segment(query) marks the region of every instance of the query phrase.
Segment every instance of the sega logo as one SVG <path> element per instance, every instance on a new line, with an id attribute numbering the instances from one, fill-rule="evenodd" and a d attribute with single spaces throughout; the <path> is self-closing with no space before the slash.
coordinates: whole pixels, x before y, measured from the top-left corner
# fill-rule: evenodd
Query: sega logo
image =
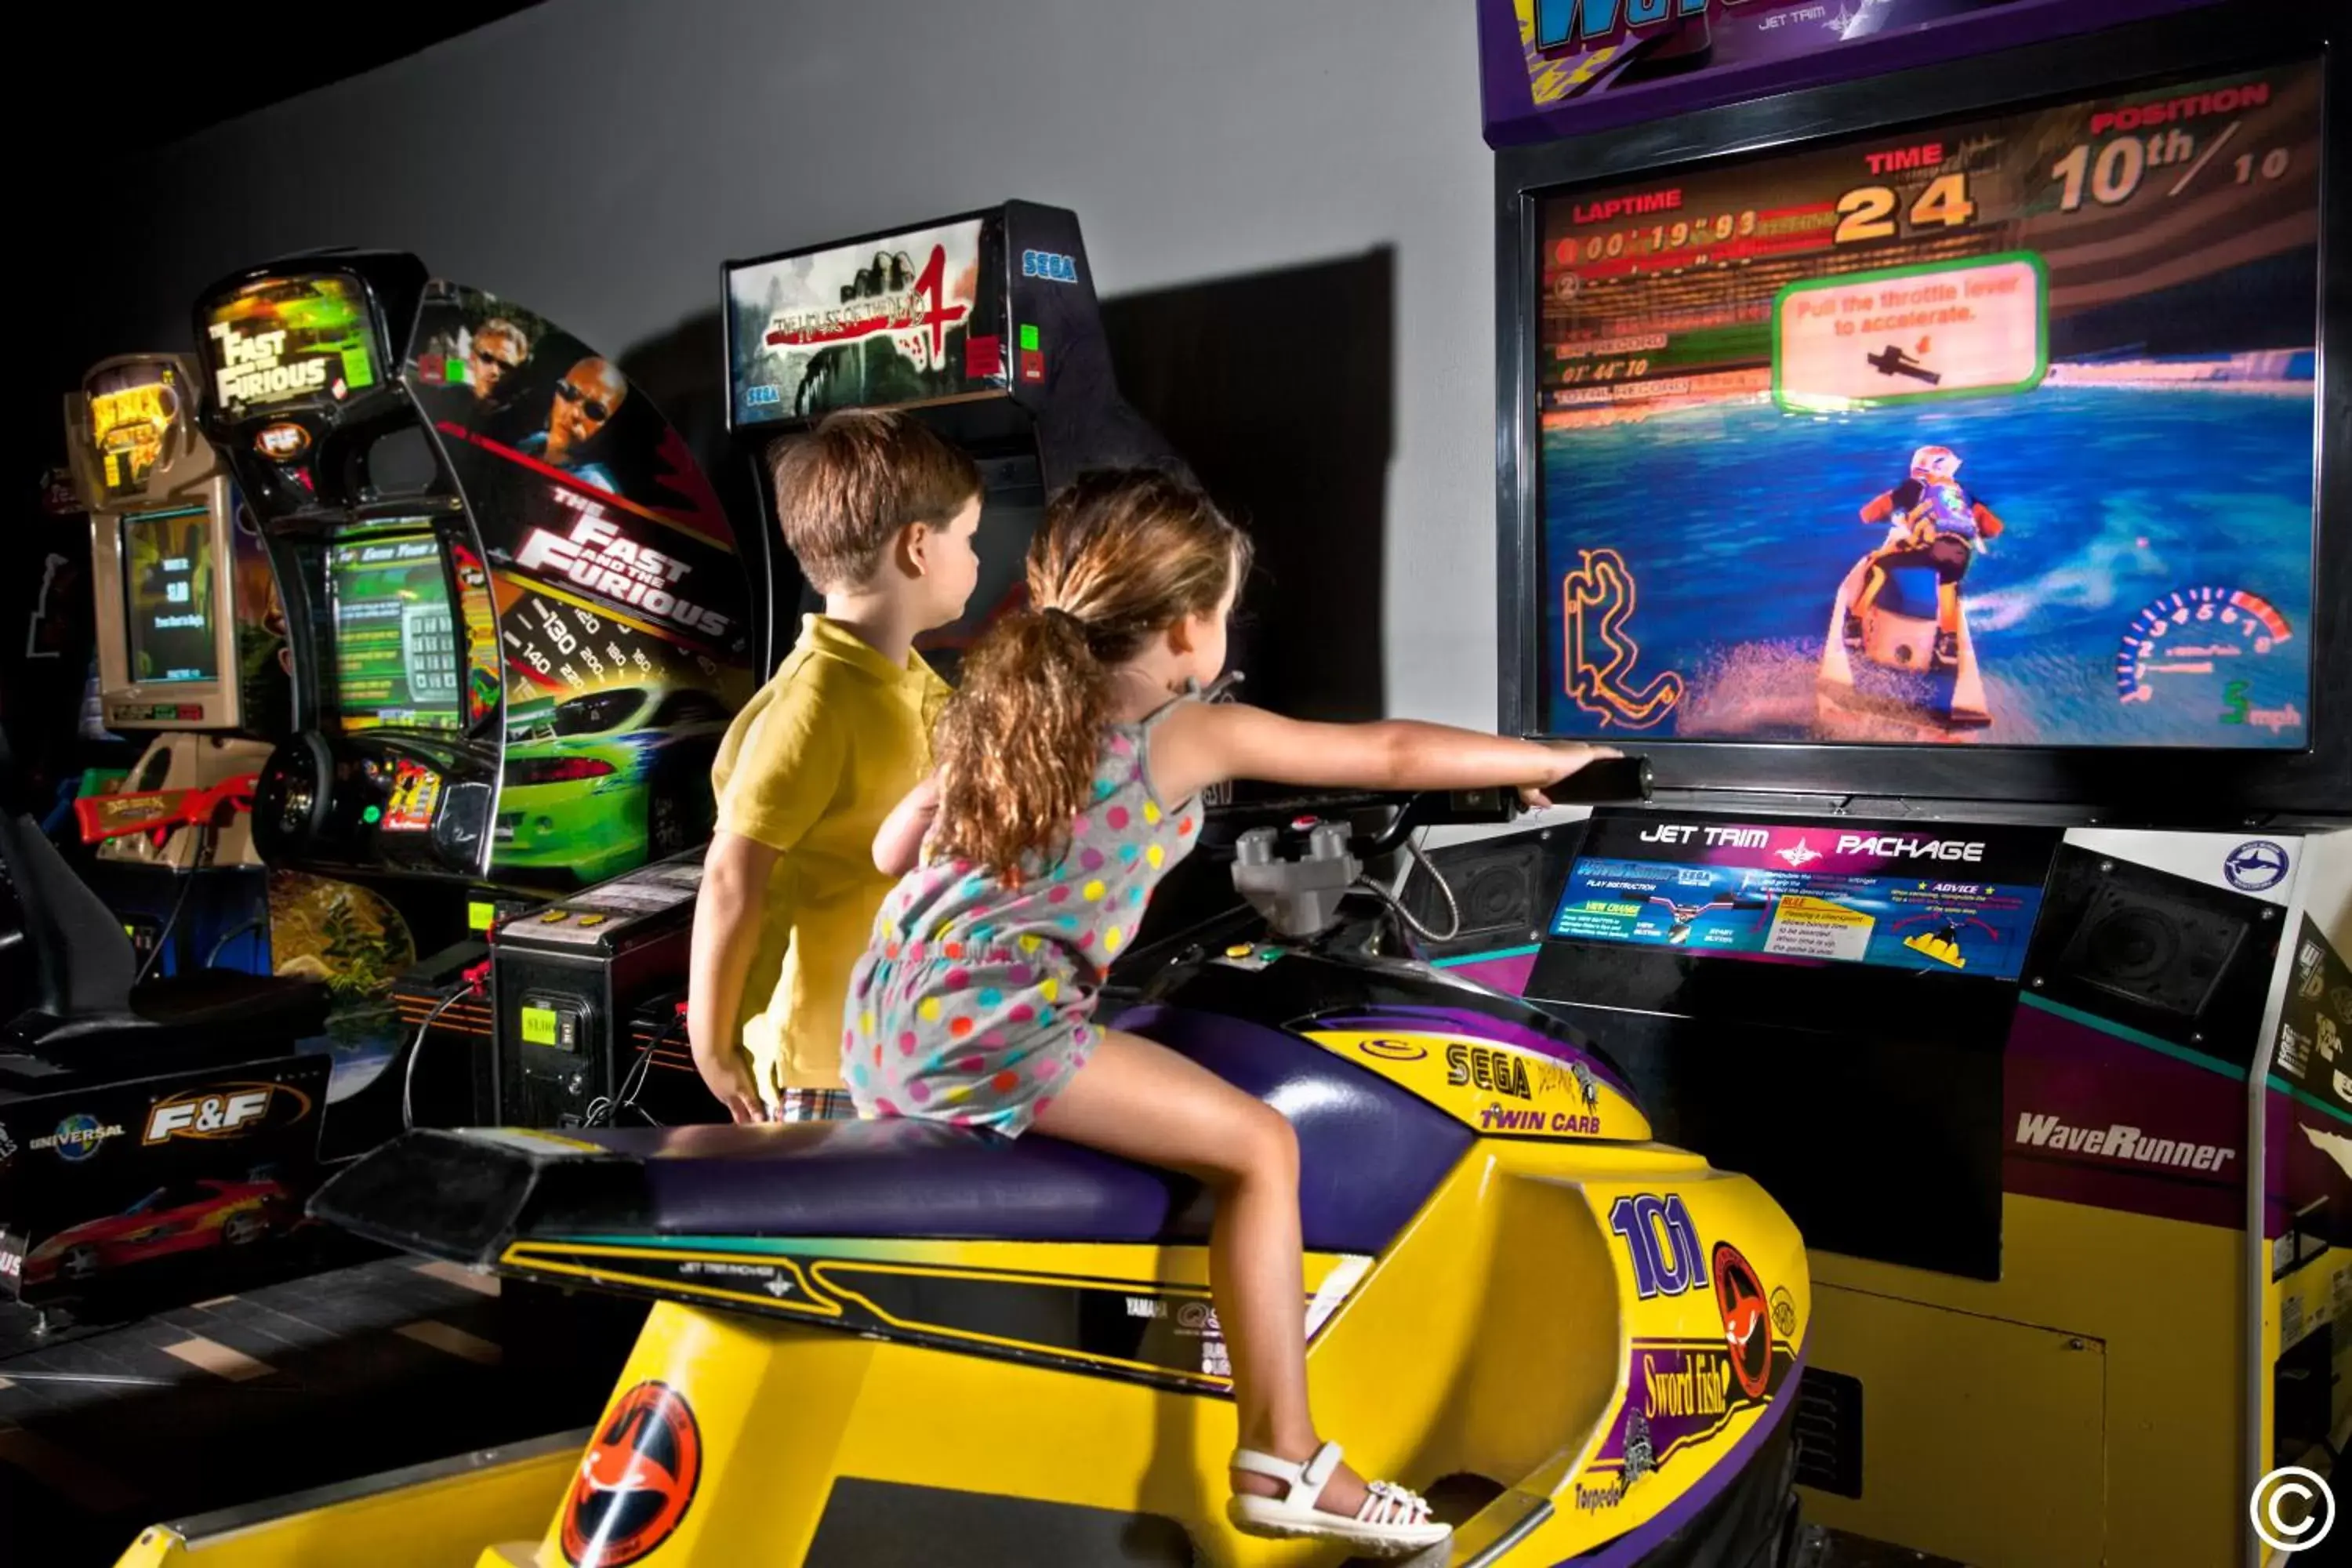
<path id="1" fill-rule="evenodd" d="M 781 400 L 781 388 L 773 384 L 760 384 L 746 387 L 744 394 L 744 401 L 747 405 L 758 406 L 777 405 Z"/>
<path id="2" fill-rule="evenodd" d="M 1035 250 L 1024 250 L 1022 254 L 1022 273 L 1024 277 L 1036 277 L 1057 282 L 1075 283 L 1078 280 L 1075 259 L 1069 256 Z"/>

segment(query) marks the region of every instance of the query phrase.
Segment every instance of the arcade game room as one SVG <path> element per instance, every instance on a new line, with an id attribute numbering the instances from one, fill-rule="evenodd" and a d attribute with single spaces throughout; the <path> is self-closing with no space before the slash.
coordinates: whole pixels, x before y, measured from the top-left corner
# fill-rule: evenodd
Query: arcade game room
<path id="1" fill-rule="evenodd" d="M 35 1568 L 2256 1568 L 2352 1562 L 2336 1503 L 2352 1405 L 2352 380 L 2351 11 L 2229 0 L 999 0 L 898 7 L 724 0 L 513 0 L 342 17 L 336 43 L 215 8 L 60 16 L 41 58 L 79 106 L 23 133 L 23 231 L 0 668 L 0 1563 Z"/>

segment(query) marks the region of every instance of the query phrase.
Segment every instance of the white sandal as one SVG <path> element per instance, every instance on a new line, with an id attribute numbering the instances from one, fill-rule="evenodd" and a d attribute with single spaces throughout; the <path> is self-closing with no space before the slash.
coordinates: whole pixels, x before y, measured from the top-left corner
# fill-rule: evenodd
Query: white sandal
<path id="1" fill-rule="evenodd" d="M 1228 1516 L 1234 1527 L 1244 1534 L 1274 1538 L 1304 1538 L 1339 1542 L 1381 1557 L 1403 1556 L 1437 1544 L 1450 1537 L 1452 1526 L 1433 1520 L 1428 1503 L 1413 1492 L 1386 1481 L 1368 1482 L 1366 1501 L 1354 1518 L 1321 1510 L 1316 1503 L 1340 1463 L 1341 1448 L 1328 1441 L 1302 1466 L 1260 1452 L 1237 1448 L 1230 1461 L 1233 1469 L 1270 1478 L 1286 1485 L 1286 1496 L 1278 1499 L 1238 1492 L 1228 1500 Z"/>

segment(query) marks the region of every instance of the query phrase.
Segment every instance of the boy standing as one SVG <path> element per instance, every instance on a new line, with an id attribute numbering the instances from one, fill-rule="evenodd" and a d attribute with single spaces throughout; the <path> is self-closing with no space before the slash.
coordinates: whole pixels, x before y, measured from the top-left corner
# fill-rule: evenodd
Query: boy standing
<path id="1" fill-rule="evenodd" d="M 854 1117 L 838 1069 L 846 984 L 891 882 L 874 864 L 872 843 L 886 816 L 929 767 L 929 731 L 949 689 L 911 647 L 917 635 L 957 620 L 976 583 L 980 477 L 971 460 L 910 416 L 851 410 L 829 416 L 806 437 L 782 445 L 772 460 L 779 525 L 807 581 L 825 595 L 824 614 L 805 616 L 797 646 L 729 728 L 713 768 L 718 816 L 695 914 L 688 1023 L 694 1060 L 704 1080 L 737 1121 Z"/>

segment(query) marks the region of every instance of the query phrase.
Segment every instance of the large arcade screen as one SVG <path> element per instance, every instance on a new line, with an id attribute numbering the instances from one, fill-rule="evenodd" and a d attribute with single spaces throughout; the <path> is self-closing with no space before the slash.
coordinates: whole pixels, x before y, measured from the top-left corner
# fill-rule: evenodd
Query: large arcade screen
<path id="1" fill-rule="evenodd" d="M 982 253 L 989 220 L 971 218 L 866 241 L 732 266 L 727 272 L 731 414 L 736 428 L 810 419 L 842 407 L 927 403 L 1000 390 L 1021 367 L 1024 350 L 1042 368 L 1037 344 L 1007 343 L 983 299 Z"/>
<path id="2" fill-rule="evenodd" d="M 118 524 L 131 679 L 139 683 L 211 681 L 221 676 L 215 622 L 216 574 L 226 564 L 214 560 L 211 509 L 199 506 L 124 515 Z"/>
<path id="3" fill-rule="evenodd" d="M 462 666 L 442 546 L 430 533 L 350 538 L 328 545 L 328 562 L 333 620 L 335 685 L 334 720 L 346 731 L 383 727 L 456 731 L 461 726 L 460 675 Z"/>
<path id="4" fill-rule="evenodd" d="M 2305 748 L 2310 742 L 2321 71 L 2294 64 L 1705 164 L 1633 183 L 1539 195 L 1538 405 L 1543 727 L 1563 736 L 2081 747 Z"/>

